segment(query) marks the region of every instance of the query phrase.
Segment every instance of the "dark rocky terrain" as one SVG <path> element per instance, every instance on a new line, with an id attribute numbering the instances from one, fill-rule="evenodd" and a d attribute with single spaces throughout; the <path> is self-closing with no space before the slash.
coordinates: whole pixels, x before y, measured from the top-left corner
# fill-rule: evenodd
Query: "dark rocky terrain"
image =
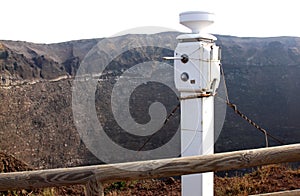
<path id="1" fill-rule="evenodd" d="M 300 68 L 299 63 L 300 39 L 291 37 L 265 38 L 233 38 L 218 39 L 223 47 L 223 63 L 228 85 L 229 95 L 232 101 L 238 105 L 239 109 L 271 133 L 279 138 L 285 143 L 295 143 L 299 142 L 299 131 L 300 122 L 298 119 L 300 112 L 300 105 L 299 101 L 300 95 L 298 91 L 300 89 L 299 78 L 299 74 Z M 228 111 L 222 133 L 216 145 L 217 149 L 223 151 L 228 146 L 230 150 L 252 148 L 259 146 L 264 146 L 264 136 L 238 117 L 232 115 L 231 111 Z M 278 143 L 272 142 L 273 145 Z"/>
<path id="2" fill-rule="evenodd" d="M 95 164 L 100 162 L 86 147 L 80 139 L 74 123 L 72 111 L 72 88 L 74 77 L 84 57 L 100 39 L 91 39 L 52 44 L 37 44 L 24 42 L 6 41 L 0 41 L 0 102 L 0 150 L 13 155 L 36 168 L 51 168 Z M 242 38 L 226 36 L 218 36 L 217 44 L 222 47 L 222 63 L 224 67 L 231 101 L 237 104 L 239 109 L 271 133 L 281 139 L 286 143 L 295 143 L 300 141 L 299 129 L 300 125 L 298 118 L 300 114 L 300 84 L 299 80 L 300 70 L 300 38 L 292 37 L 262 38 Z M 111 137 L 115 137 L 117 141 L 137 149 L 149 138 L 145 138 L 141 143 L 126 143 L 131 138 L 126 138 L 126 134 L 120 132 L 116 124 L 105 111 L 109 111 L 111 89 L 120 75 L 132 65 L 146 60 L 157 59 L 172 55 L 172 50 L 156 50 L 150 47 L 142 47 L 123 54 L 110 64 L 98 86 L 96 103 L 98 118 L 110 130 L 118 130 L 112 133 Z M 264 147 L 264 136 L 241 119 L 228 109 L 225 123 L 221 134 L 215 146 L 216 151 L 227 151 L 240 149 Z M 139 88 L 140 94 L 133 94 L 135 103 L 131 105 L 133 117 L 140 123 L 147 122 L 146 107 L 154 101 L 159 100 L 164 103 L 169 113 L 178 103 L 173 93 L 165 94 L 160 92 L 169 93 L 165 87 L 148 84 Z M 155 35 L 127 35 L 110 39 L 106 47 L 113 50 L 117 47 L 125 47 L 133 42 L 140 44 L 149 43 L 154 40 L 167 45 L 173 49 L 176 45 L 176 37 L 179 33 L 163 33 Z M 177 111 L 175 118 L 156 139 L 149 142 L 146 149 L 160 142 L 165 142 L 162 138 L 173 136 L 171 131 L 178 127 L 178 117 L 179 111 Z M 141 94 L 150 91 L 152 96 L 141 96 Z M 270 139 L 272 146 L 278 144 Z"/>

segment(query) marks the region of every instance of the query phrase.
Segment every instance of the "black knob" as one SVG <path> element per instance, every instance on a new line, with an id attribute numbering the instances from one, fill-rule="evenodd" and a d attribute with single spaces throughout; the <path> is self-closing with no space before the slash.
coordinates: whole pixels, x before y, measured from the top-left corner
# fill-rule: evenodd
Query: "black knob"
<path id="1" fill-rule="evenodd" d="M 188 55 L 184 54 L 182 55 L 181 56 L 181 61 L 182 63 L 186 63 L 190 60 L 189 59 Z"/>

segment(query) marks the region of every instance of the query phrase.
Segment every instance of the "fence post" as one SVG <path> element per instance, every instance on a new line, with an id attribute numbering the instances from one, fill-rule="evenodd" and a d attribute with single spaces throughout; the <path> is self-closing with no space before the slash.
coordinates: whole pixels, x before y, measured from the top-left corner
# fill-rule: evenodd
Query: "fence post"
<path id="1" fill-rule="evenodd" d="M 85 186 L 86 196 L 104 196 L 104 192 L 102 184 L 100 181 L 98 181 L 96 177 L 92 177 L 87 183 Z"/>

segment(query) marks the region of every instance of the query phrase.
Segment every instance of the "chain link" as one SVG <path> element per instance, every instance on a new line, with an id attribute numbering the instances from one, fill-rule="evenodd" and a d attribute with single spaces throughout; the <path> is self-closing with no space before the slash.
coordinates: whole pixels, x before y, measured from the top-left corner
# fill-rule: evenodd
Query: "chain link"
<path id="1" fill-rule="evenodd" d="M 222 75 L 225 88 L 226 102 L 227 105 L 234 110 L 235 113 L 239 115 L 239 116 L 245 120 L 250 124 L 260 131 L 265 135 L 265 139 L 266 147 L 270 146 L 269 145 L 268 140 L 268 136 L 279 143 L 283 145 L 284 143 L 279 139 L 269 133 L 264 129 L 257 124 L 249 118 L 239 110 L 238 110 L 236 105 L 230 102 L 227 88 L 225 76 L 222 64 L 220 64 L 221 74 Z"/>
<path id="2" fill-rule="evenodd" d="M 249 118 L 243 113 L 239 110 L 238 109 L 236 105 L 230 102 L 228 92 L 225 76 L 222 64 L 220 62 L 220 67 L 221 73 L 223 80 L 225 89 L 226 103 L 229 107 L 233 109 L 235 113 L 245 120 L 251 125 L 264 134 L 265 138 L 266 147 L 269 147 L 269 143 L 268 138 L 269 137 L 278 142 L 278 143 L 282 145 L 286 144 L 279 139 L 269 133 L 263 128 L 261 127 Z M 164 122 L 163 125 L 167 124 L 169 120 L 175 113 L 179 108 L 180 106 L 180 102 L 171 112 L 167 117 Z M 180 98 L 179 99 L 179 100 L 196 99 L 205 97 L 207 97 L 202 94 L 200 95 L 191 96 Z M 150 137 L 149 137 L 147 141 L 142 145 L 138 151 L 141 151 L 145 146 L 152 138 L 154 135 L 154 134 Z"/>

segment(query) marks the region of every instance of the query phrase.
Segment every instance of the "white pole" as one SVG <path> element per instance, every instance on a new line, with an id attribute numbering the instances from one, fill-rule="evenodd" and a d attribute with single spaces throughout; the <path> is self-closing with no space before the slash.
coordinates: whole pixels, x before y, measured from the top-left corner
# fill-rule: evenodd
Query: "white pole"
<path id="1" fill-rule="evenodd" d="M 182 153 L 181 151 L 183 157 L 190 156 L 206 154 L 213 154 L 214 138 L 214 119 L 214 96 L 196 99 L 181 100 L 181 145 Z M 182 196 L 206 196 L 213 195 L 213 172 L 208 173 L 189 175 L 182 176 Z"/>
<path id="2" fill-rule="evenodd" d="M 215 37 L 209 34 L 205 34 L 201 31 L 207 26 L 213 22 L 213 14 L 206 12 L 185 12 L 180 14 L 180 23 L 188 27 L 192 30 L 193 34 L 185 34 L 177 37 L 179 42 L 175 50 L 174 62 L 174 73 L 175 85 L 180 93 L 181 105 L 181 156 L 190 156 L 208 154 L 214 154 L 214 96 L 220 80 L 220 65 L 219 49 L 214 43 Z M 213 181 L 213 172 L 182 176 L 182 196 L 211 196 L 214 194 Z"/>

